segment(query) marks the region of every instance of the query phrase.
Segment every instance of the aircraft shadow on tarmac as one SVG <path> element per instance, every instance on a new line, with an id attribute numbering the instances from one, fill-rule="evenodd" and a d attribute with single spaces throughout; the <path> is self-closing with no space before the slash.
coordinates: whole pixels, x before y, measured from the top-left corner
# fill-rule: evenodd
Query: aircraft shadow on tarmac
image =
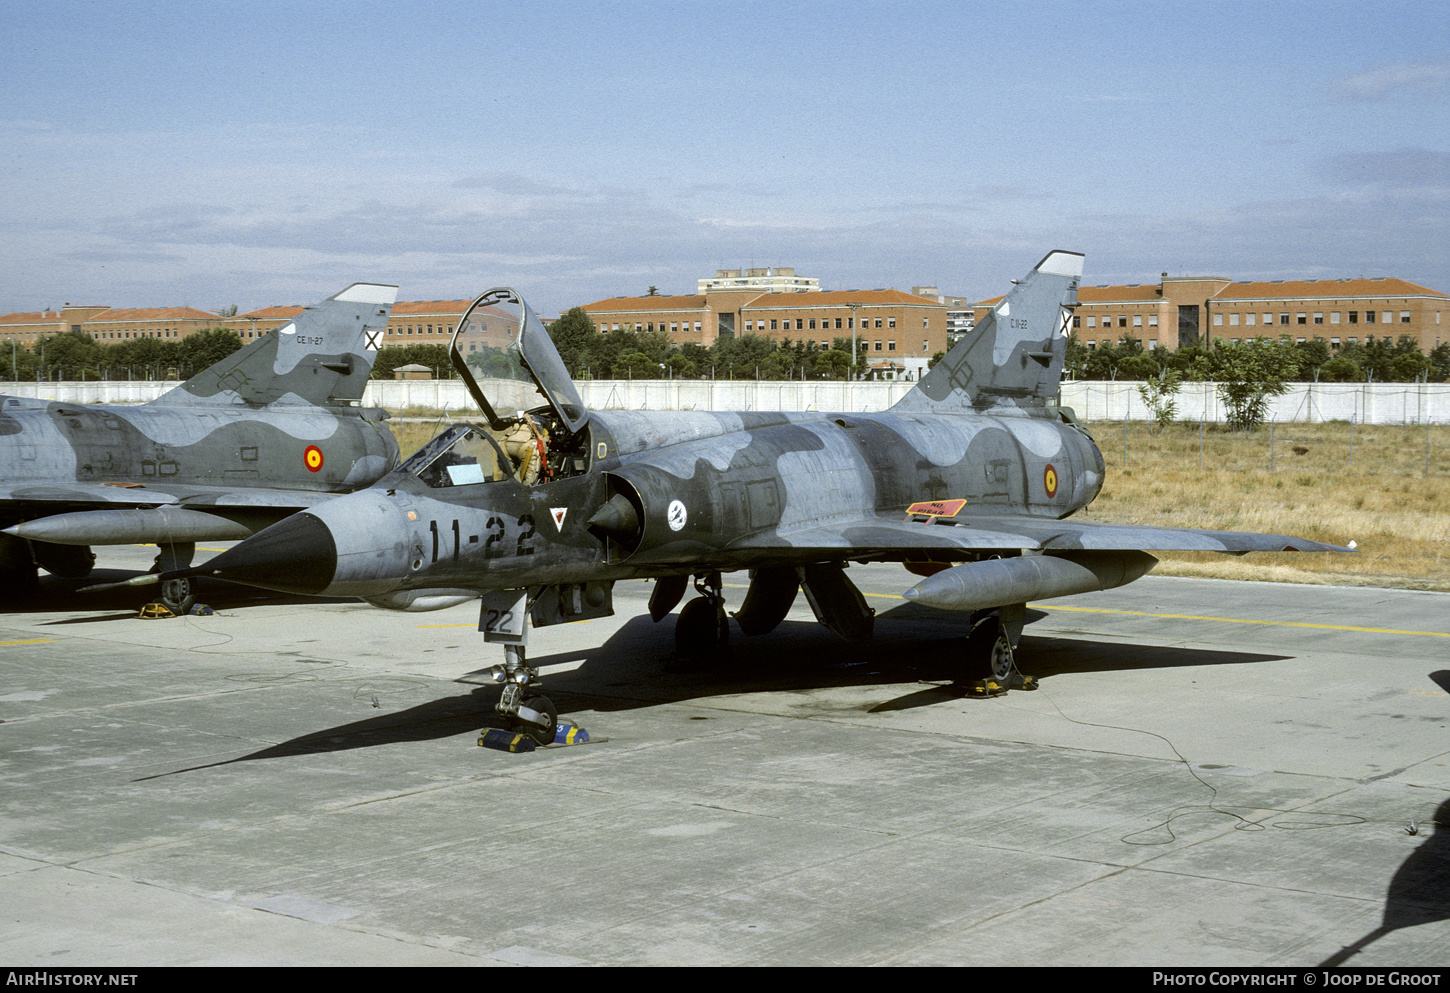
<path id="1" fill-rule="evenodd" d="M 848 644 L 814 622 L 786 621 L 770 634 L 748 639 L 732 626 L 730 658 L 712 667 L 682 668 L 673 663 L 673 624 L 637 617 L 627 622 L 574 671 L 550 675 L 547 655 L 533 658 L 555 703 L 578 701 L 597 711 L 621 710 L 723 694 L 778 690 L 811 690 L 889 684 L 911 687 L 904 695 L 870 709 L 879 710 L 907 709 L 967 695 L 966 681 L 979 678 L 967 664 L 964 640 L 970 629 L 966 618 L 908 604 L 877 615 L 875 639 Z M 1041 679 L 1064 673 L 1270 662 L 1289 657 L 1262 653 L 1096 642 L 1088 639 L 1032 636 L 1030 623 L 1047 615 L 1030 609 L 1018 656 L 1022 672 Z"/>
<path id="2" fill-rule="evenodd" d="M 1346 946 L 1319 964 L 1320 968 L 1342 966 L 1365 948 L 1394 931 L 1450 918 L 1450 799 L 1439 804 L 1432 819 L 1430 836 L 1409 856 L 1392 877 L 1380 925 L 1355 942 Z M 1429 679 L 1450 695 L 1450 670 L 1439 670 L 1429 673 Z"/>
<path id="3" fill-rule="evenodd" d="M 577 710 L 621 711 L 732 693 L 823 689 L 895 684 L 911 689 L 869 709 L 875 711 L 908 709 L 963 697 L 965 619 L 909 605 L 879 615 L 876 639 L 846 644 L 815 622 L 787 621 L 769 635 L 748 639 L 733 630 L 731 658 L 710 668 L 680 668 L 673 661 L 673 624 L 635 616 L 598 648 L 530 657 L 562 716 Z M 445 738 L 506 725 L 493 708 L 499 691 L 483 669 L 459 677 L 459 684 L 479 684 L 462 693 L 363 720 L 311 732 L 242 756 L 146 777 L 155 778 L 235 763 Z M 1023 637 L 1029 675 L 1054 675 L 1059 673 L 1273 661 L 1285 656 L 1116 644 L 1057 638 Z M 550 674 L 550 668 L 581 660 L 577 668 Z M 1029 610 L 1029 622 L 1046 614 Z M 536 648 L 548 635 L 535 635 Z"/>
<path id="4" fill-rule="evenodd" d="M 1395 873 L 1388 888 L 1381 924 L 1357 941 L 1345 947 L 1320 963 L 1318 967 L 1333 967 L 1345 964 L 1366 947 L 1399 929 L 1450 919 L 1450 799 L 1438 806 L 1430 836 L 1406 860 Z"/>
<path id="5" fill-rule="evenodd" d="M 138 782 L 249 761 L 285 758 L 311 754 L 337 752 L 400 743 L 436 740 L 479 731 L 486 727 L 503 727 L 503 721 L 491 708 L 498 694 L 483 686 L 466 693 L 433 700 L 416 706 L 313 732 L 237 757 L 138 778 Z"/>
<path id="6" fill-rule="evenodd" d="M 25 612 L 35 614 L 88 611 L 85 617 L 65 618 L 44 622 L 50 624 L 83 624 L 137 617 L 142 606 L 157 593 L 157 587 L 119 587 L 92 593 L 77 592 L 81 587 L 125 580 L 138 575 L 134 570 L 97 569 L 84 579 L 78 580 L 46 575 L 40 578 L 37 589 L 27 595 L 0 599 L 0 614 Z M 214 609 L 232 611 L 267 605 L 359 602 L 354 598 L 320 598 L 278 593 L 232 583 L 199 578 L 193 581 L 198 603 Z"/>
<path id="7" fill-rule="evenodd" d="M 755 639 L 735 638 L 732 658 L 716 667 L 683 671 L 672 665 L 673 627 L 638 617 L 627 622 L 600 648 L 532 658 L 563 715 L 571 710 L 618 711 L 735 692 L 814 689 L 887 684 L 929 685 L 869 709 L 873 711 L 903 709 L 961 697 L 963 623 L 938 623 L 928 629 L 879 627 L 877 640 L 849 645 L 810 622 L 786 622 L 770 635 Z M 492 706 L 498 695 L 492 682 L 461 693 L 363 720 L 320 730 L 235 758 L 143 777 L 138 782 L 238 763 L 447 738 L 505 725 Z M 1450 803 L 1448 799 L 1437 808 L 1429 836 L 1392 876 L 1380 925 L 1319 964 L 1323 967 L 1340 966 L 1374 942 L 1396 930 L 1450 918 Z M 1034 675 L 1275 661 L 1285 656 L 1023 636 L 1029 671 Z M 1429 678 L 1450 694 L 1450 671 L 1436 671 Z M 583 653 L 585 661 L 576 669 L 549 674 L 549 668 L 578 660 Z M 458 679 L 464 684 L 485 678 L 481 669 Z"/>

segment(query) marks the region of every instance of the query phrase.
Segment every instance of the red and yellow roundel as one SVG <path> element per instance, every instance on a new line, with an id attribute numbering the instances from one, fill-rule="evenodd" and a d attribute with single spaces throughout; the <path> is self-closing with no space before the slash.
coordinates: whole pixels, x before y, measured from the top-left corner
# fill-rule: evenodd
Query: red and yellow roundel
<path id="1" fill-rule="evenodd" d="M 1053 465 L 1049 464 L 1045 467 L 1043 480 L 1046 493 L 1049 499 L 1054 498 L 1058 488 L 1058 477 L 1056 469 Z"/>
<path id="2" fill-rule="evenodd" d="M 312 472 L 318 472 L 322 467 L 324 463 L 324 457 L 320 448 L 315 445 L 310 445 L 305 449 L 304 456 L 304 463 L 307 469 Z"/>

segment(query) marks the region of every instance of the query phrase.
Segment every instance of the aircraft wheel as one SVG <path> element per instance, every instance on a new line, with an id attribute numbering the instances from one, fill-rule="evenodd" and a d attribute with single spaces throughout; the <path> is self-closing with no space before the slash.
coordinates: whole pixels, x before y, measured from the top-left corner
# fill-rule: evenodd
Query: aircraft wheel
<path id="1" fill-rule="evenodd" d="M 550 699 L 541 695 L 524 700 L 522 705 L 541 714 L 546 719 L 547 729 L 528 722 L 520 722 L 520 731 L 529 735 L 539 744 L 546 745 L 553 743 L 555 737 L 557 720 L 557 709 Z"/>
<path id="2" fill-rule="evenodd" d="M 187 614 L 196 602 L 189 579 L 176 579 L 162 582 L 159 600 L 167 609 L 178 616 Z"/>
<path id="3" fill-rule="evenodd" d="M 729 623 L 722 601 L 709 597 L 702 596 L 691 600 L 680 612 L 676 622 L 675 637 L 676 654 L 689 661 L 708 663 L 720 661 L 728 653 L 729 641 Z"/>
<path id="4" fill-rule="evenodd" d="M 1015 668 L 1013 651 L 1007 634 L 999 629 L 996 637 L 988 650 L 987 663 L 990 677 L 1005 685 L 1009 682 Z"/>
<path id="5" fill-rule="evenodd" d="M 973 630 L 967 640 L 966 650 L 968 671 L 972 679 L 990 678 L 1003 685 L 1007 684 L 1014 670 L 1014 656 L 1010 641 L 997 616 L 993 615 L 982 620 Z"/>

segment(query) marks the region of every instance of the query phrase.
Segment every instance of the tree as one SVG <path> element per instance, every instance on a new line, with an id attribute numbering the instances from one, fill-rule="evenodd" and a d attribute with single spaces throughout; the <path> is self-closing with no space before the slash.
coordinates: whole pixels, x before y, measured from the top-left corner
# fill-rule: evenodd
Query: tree
<path id="1" fill-rule="evenodd" d="M 1287 381 L 1298 368 L 1298 359 L 1291 340 L 1286 336 L 1276 340 L 1264 337 L 1237 344 L 1220 345 L 1213 350 L 1215 378 L 1219 397 L 1225 406 L 1230 430 L 1250 431 L 1263 421 L 1267 415 L 1270 397 L 1287 393 Z"/>
<path id="2" fill-rule="evenodd" d="M 588 364 L 589 352 L 594 342 L 599 336 L 593 321 L 585 310 L 579 307 L 570 309 L 549 325 L 548 331 L 568 371 L 573 375 L 579 374 Z"/>
<path id="3" fill-rule="evenodd" d="M 1178 373 L 1165 369 L 1156 376 L 1147 377 L 1138 385 L 1138 393 L 1154 417 L 1155 424 L 1160 429 L 1171 423 L 1177 415 L 1176 396 L 1182 386 Z"/>
<path id="4" fill-rule="evenodd" d="M 1341 382 L 1358 382 L 1363 380 L 1363 374 L 1358 365 L 1352 359 L 1342 356 L 1337 356 L 1326 361 L 1319 368 L 1319 376 L 1321 381 L 1330 383 Z"/>
<path id="5" fill-rule="evenodd" d="M 212 365 L 243 347 L 243 342 L 236 331 L 221 327 L 214 327 L 187 335 L 178 343 L 176 359 L 178 363 L 189 368 L 194 373 Z"/>
<path id="6" fill-rule="evenodd" d="M 1298 360 L 1298 367 L 1294 379 L 1305 382 L 1316 381 L 1321 371 L 1321 367 L 1333 357 L 1328 344 L 1323 338 L 1311 338 L 1303 342 L 1296 342 L 1295 347 Z"/>
<path id="7" fill-rule="evenodd" d="M 1157 361 L 1151 356 L 1145 353 L 1140 353 L 1120 358 L 1117 363 L 1116 370 L 1116 378 L 1120 380 L 1145 380 L 1155 379 L 1162 371 Z"/>
<path id="8" fill-rule="evenodd" d="M 1436 381 L 1444 381 L 1450 378 L 1450 342 L 1443 342 L 1430 351 L 1429 358 L 1431 366 L 1431 380 Z"/>
<path id="9" fill-rule="evenodd" d="M 47 375 L 50 369 L 57 369 L 61 375 L 69 374 L 80 379 L 84 370 L 93 370 L 99 365 L 103 354 L 102 346 L 84 332 L 69 331 L 53 336 L 39 338 L 35 351 L 43 358 L 43 370 Z"/>
<path id="10" fill-rule="evenodd" d="M 373 379 L 393 379 L 394 371 L 400 366 L 414 364 L 422 365 L 434 370 L 436 374 L 444 378 L 451 378 L 451 366 L 447 346 L 439 344 L 424 344 L 420 343 L 403 346 L 391 346 L 380 349 L 375 359 L 371 373 Z"/>

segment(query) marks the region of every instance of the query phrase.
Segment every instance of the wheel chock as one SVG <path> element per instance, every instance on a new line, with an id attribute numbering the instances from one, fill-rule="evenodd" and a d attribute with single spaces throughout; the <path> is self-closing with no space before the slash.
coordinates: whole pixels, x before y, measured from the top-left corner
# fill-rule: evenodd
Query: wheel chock
<path id="1" fill-rule="evenodd" d="M 196 603 L 192 607 L 188 614 L 195 616 L 209 616 L 214 614 L 213 608 L 206 604 Z"/>
<path id="2" fill-rule="evenodd" d="M 171 618 L 177 616 L 170 609 L 160 602 L 152 602 L 146 604 L 141 607 L 138 615 L 139 619 L 156 619 Z"/>
<path id="3" fill-rule="evenodd" d="M 503 729 L 489 728 L 484 730 L 478 740 L 478 745 L 515 753 L 535 751 L 536 743 L 530 735 L 512 732 Z"/>
<path id="4" fill-rule="evenodd" d="M 1008 687 L 992 678 L 986 678 L 965 683 L 965 692 L 967 696 L 982 698 L 989 698 L 1004 695 L 1008 692 Z"/>
<path id="5" fill-rule="evenodd" d="M 1035 676 L 1026 675 L 1014 670 L 1009 680 L 1009 688 L 1027 691 L 1033 691 L 1039 688 Z"/>
<path id="6" fill-rule="evenodd" d="M 565 745 L 587 743 L 590 739 L 588 731 L 570 721 L 559 721 L 556 725 L 556 730 L 553 743 Z"/>

